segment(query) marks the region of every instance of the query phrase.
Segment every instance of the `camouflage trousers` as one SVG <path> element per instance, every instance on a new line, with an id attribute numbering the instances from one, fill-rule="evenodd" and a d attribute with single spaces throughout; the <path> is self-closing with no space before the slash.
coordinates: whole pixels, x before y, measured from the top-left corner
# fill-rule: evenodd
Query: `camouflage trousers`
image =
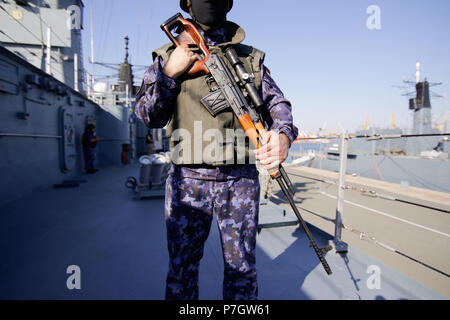
<path id="1" fill-rule="evenodd" d="M 166 281 L 166 299 L 187 300 L 198 300 L 198 286 L 200 261 L 203 255 L 204 244 L 208 237 L 214 213 L 217 220 L 220 233 L 224 264 L 223 295 L 224 300 L 257 299 L 258 286 L 255 259 L 256 238 L 258 218 L 260 189 L 256 167 L 251 165 L 244 165 L 239 167 L 197 168 L 193 169 L 185 167 L 172 166 L 166 184 L 165 212 L 166 220 L 168 249 L 170 258 L 168 275 Z"/>

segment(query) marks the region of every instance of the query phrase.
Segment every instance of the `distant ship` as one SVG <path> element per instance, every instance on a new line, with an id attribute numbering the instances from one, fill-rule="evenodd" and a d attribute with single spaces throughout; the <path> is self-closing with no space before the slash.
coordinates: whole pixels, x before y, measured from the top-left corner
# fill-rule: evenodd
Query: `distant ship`
<path id="1" fill-rule="evenodd" d="M 448 137 L 441 133 L 448 133 L 445 120 L 440 127 L 432 126 L 432 121 L 430 95 L 430 84 L 426 79 L 420 82 L 420 63 L 417 63 L 416 68 L 415 97 L 409 100 L 409 109 L 414 113 L 413 127 L 409 129 L 392 128 L 388 129 L 377 128 L 365 129 L 349 134 L 347 173 L 401 184 L 406 187 L 412 186 L 450 193 L 450 165 L 449 156 L 450 148 Z M 339 140 L 327 139 L 310 140 L 306 138 L 299 141 L 302 152 L 307 152 L 313 149 L 316 155 L 315 160 L 308 164 L 313 167 L 337 172 L 339 168 L 339 161 L 340 144 Z M 367 139 L 361 138 L 350 138 L 367 136 Z M 317 143 L 322 144 L 319 151 Z"/>

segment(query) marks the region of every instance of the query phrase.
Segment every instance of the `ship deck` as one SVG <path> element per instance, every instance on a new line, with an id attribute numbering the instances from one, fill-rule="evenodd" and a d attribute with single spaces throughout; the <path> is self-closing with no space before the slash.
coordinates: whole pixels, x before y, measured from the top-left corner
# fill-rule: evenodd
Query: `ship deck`
<path id="1" fill-rule="evenodd" d="M 46 188 L 0 207 L 0 247 L 1 253 L 0 276 L 0 299 L 163 299 L 168 260 L 163 208 L 163 199 L 140 200 L 132 191 L 124 186 L 127 176 L 137 176 L 137 165 L 104 168 L 94 175 L 84 175 L 77 179 L 85 181 L 75 188 Z M 413 279 L 416 271 L 422 274 L 427 272 L 421 269 L 403 270 L 386 257 L 386 253 L 380 254 L 377 247 L 359 240 L 352 239 L 353 235 L 343 234 L 344 238 L 349 244 L 348 254 L 342 255 L 330 250 L 325 256 L 333 271 L 333 275 L 327 276 L 314 253 L 302 229 L 296 225 L 262 229 L 257 238 L 257 260 L 259 291 L 259 299 L 266 300 L 364 299 L 447 299 L 450 295 L 440 287 L 450 287 L 447 277 L 441 286 L 424 285 L 422 279 Z M 319 246 L 325 246 L 331 239 L 330 223 L 317 217 L 314 213 L 328 214 L 331 219 L 336 201 L 317 192 L 317 181 L 307 179 L 290 169 L 291 173 L 299 175 L 294 180 L 299 206 L 308 209 L 302 211 L 307 221 L 312 223 L 311 230 Z M 221 300 L 223 263 L 217 227 L 213 227 L 206 244 L 200 272 L 200 300 Z M 68 290 L 66 286 L 68 275 L 66 271 L 69 265 L 78 265 L 81 270 L 81 290 Z M 373 265 L 381 272 L 380 288 L 374 288 L 370 285 Z M 358 221 L 346 207 L 344 221 Z M 272 206 L 263 207 L 264 215 L 271 214 Z M 445 254 L 441 259 L 448 262 L 448 237 Z M 374 217 L 367 215 L 366 224 L 370 226 Z M 427 234 L 417 234 L 425 242 Z M 443 219 L 448 222 L 448 213 Z M 394 232 L 387 230 L 381 234 Z"/>

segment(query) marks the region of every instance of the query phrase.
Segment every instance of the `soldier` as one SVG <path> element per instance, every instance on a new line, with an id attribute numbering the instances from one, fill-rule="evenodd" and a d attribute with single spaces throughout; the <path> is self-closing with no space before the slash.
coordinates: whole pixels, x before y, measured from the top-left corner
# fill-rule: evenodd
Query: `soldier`
<path id="1" fill-rule="evenodd" d="M 91 174 L 96 173 L 98 170 L 94 168 L 94 164 L 96 155 L 96 147 L 101 138 L 95 137 L 95 125 L 91 124 L 88 124 L 85 129 L 82 139 L 83 152 L 85 161 L 86 173 Z"/>
<path id="2" fill-rule="evenodd" d="M 214 213 L 217 219 L 220 232 L 224 263 L 223 296 L 224 300 L 247 299 L 257 299 L 258 291 L 255 253 L 260 191 L 256 166 L 250 160 L 251 156 L 247 140 L 243 154 L 239 150 L 238 139 L 224 142 L 218 138 L 208 141 L 198 141 L 198 130 L 205 133 L 215 129 L 217 134 L 225 136 L 231 130 L 242 130 L 231 110 L 225 110 L 214 118 L 201 104 L 199 100 L 211 92 L 205 75 L 188 76 L 187 72 L 198 56 L 187 46 L 178 47 L 168 44 L 153 52 L 154 63 L 147 71 L 137 97 L 135 113 L 149 128 L 161 128 L 168 124 L 167 133 L 172 145 L 172 166 L 166 184 L 165 210 L 168 248 L 170 260 L 166 284 L 165 299 L 198 299 L 198 287 L 199 265 Z M 265 103 L 263 114 L 268 133 L 263 142 L 264 146 L 253 154 L 266 169 L 276 167 L 286 159 L 291 144 L 299 132 L 293 124 L 290 104 L 271 77 L 267 68 L 263 65 L 264 52 L 243 44 L 245 31 L 234 23 L 226 20 L 226 16 L 233 6 L 233 0 L 180 0 L 180 7 L 189 13 L 211 51 L 221 54 L 225 45 L 232 45 L 243 62 L 255 74 L 255 83 L 261 94 Z M 209 141 L 219 151 L 212 158 L 204 151 Z M 198 146 L 191 150 L 183 150 L 177 154 L 173 154 L 183 142 L 187 146 Z"/>

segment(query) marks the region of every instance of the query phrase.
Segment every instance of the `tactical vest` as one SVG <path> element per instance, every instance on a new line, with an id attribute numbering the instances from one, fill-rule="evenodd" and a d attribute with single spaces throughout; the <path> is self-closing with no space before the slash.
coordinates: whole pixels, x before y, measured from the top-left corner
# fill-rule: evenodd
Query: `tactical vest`
<path id="1" fill-rule="evenodd" d="M 215 166 L 252 163 L 253 152 L 249 152 L 249 143 L 238 120 L 229 107 L 214 117 L 208 111 L 201 103 L 201 99 L 210 94 L 213 84 L 207 83 L 208 77 L 202 74 L 191 76 L 186 74 L 177 79 L 180 85 L 179 92 L 175 102 L 175 111 L 168 125 L 166 133 L 171 142 L 172 152 L 172 163 L 179 165 L 198 165 L 205 164 Z M 247 70 L 253 73 L 255 86 L 261 92 L 262 81 L 261 66 L 264 60 L 265 53 L 259 50 L 241 43 L 245 37 L 245 31 L 233 22 L 227 22 L 226 26 L 229 42 L 209 47 L 210 51 L 223 57 L 235 77 L 235 72 L 221 50 L 226 46 L 232 45 Z M 175 48 L 173 44 L 168 44 L 153 52 L 153 58 L 160 57 L 166 62 Z M 200 54 L 199 49 L 192 49 L 196 54 Z"/>

